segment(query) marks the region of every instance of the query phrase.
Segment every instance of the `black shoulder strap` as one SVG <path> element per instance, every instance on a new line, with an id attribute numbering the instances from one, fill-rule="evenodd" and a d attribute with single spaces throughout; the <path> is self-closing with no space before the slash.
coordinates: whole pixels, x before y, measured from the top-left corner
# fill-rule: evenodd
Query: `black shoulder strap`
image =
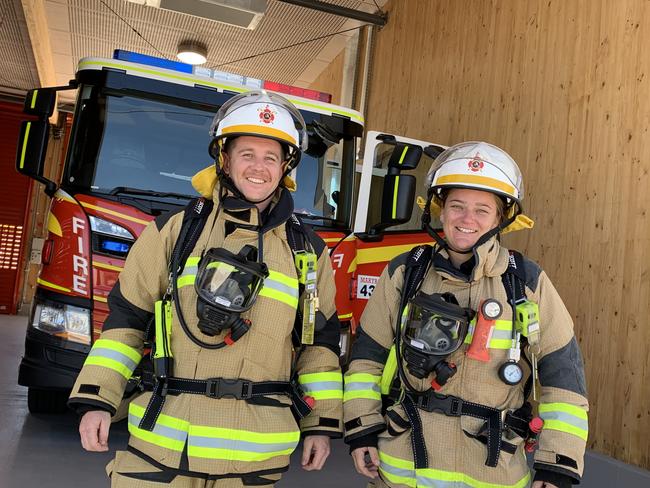
<path id="1" fill-rule="evenodd" d="M 191 200 L 185 208 L 180 232 L 177 240 L 175 244 L 169 266 L 170 272 L 176 265 L 179 275 L 183 270 L 184 266 L 187 259 L 194 248 L 212 210 L 213 201 L 201 197 Z"/>
<path id="2" fill-rule="evenodd" d="M 508 297 L 508 302 L 516 304 L 526 299 L 526 290 L 525 292 L 526 276 L 523 256 L 520 252 L 513 250 L 509 250 L 509 258 L 508 267 L 502 275 L 502 281 Z"/>
<path id="3" fill-rule="evenodd" d="M 413 248 L 409 253 L 405 267 L 404 280 L 402 291 L 402 309 L 406 304 L 407 301 L 413 297 L 421 285 L 431 260 L 433 248 L 429 245 L 421 245 Z"/>
<path id="4" fill-rule="evenodd" d="M 285 224 L 288 242 L 292 251 L 295 253 L 298 251 L 306 251 L 310 245 L 309 238 L 302 222 L 295 214 L 292 214 Z"/>

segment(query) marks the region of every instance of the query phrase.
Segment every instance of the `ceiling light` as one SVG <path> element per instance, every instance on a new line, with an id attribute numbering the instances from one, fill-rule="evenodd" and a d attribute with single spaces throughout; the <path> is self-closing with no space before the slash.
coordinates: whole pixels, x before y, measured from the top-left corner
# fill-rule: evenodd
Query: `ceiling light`
<path id="1" fill-rule="evenodd" d="M 199 65 L 204 64 L 207 60 L 207 48 L 205 44 L 195 41 L 183 41 L 178 45 L 177 57 L 183 62 L 193 65 Z"/>

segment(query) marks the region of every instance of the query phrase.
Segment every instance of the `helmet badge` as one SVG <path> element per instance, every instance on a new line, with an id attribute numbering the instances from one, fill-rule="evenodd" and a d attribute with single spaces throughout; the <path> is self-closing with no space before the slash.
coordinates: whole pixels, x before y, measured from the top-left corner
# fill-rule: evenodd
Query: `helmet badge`
<path id="1" fill-rule="evenodd" d="M 480 158 L 479 154 L 477 153 L 475 157 L 477 159 L 471 159 L 468 163 L 468 167 L 470 171 L 475 172 L 479 172 L 483 169 L 484 165 L 483 161 L 477 158 Z"/>
<path id="2" fill-rule="evenodd" d="M 266 124 L 271 124 L 274 122 L 275 116 L 277 112 L 273 110 L 267 105 L 266 107 L 262 109 L 263 108 L 258 109 L 260 121 Z"/>

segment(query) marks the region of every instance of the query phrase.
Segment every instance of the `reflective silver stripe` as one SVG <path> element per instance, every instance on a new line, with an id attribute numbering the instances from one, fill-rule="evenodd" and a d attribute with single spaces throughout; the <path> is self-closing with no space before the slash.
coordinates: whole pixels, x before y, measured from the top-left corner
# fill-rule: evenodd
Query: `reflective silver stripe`
<path id="1" fill-rule="evenodd" d="M 185 441 L 188 435 L 186 431 L 176 429 L 156 423 L 152 432 L 163 437 L 179 441 Z M 137 416 L 132 413 L 129 413 L 128 418 L 128 422 L 133 426 L 139 429 L 139 425 L 141 418 Z"/>
<path id="2" fill-rule="evenodd" d="M 417 487 L 443 488 L 473 488 L 473 487 L 462 482 L 446 481 L 435 479 L 430 478 L 423 476 L 419 475 L 415 478 L 417 478 Z"/>
<path id="3" fill-rule="evenodd" d="M 297 299 L 299 295 L 298 294 L 298 289 L 287 285 L 278 281 L 276 281 L 270 278 L 266 278 L 264 282 L 264 286 L 275 290 L 293 297 Z"/>
<path id="4" fill-rule="evenodd" d="M 128 368 L 132 373 L 138 364 L 130 358 L 124 354 L 112 349 L 110 349 L 103 347 L 93 347 L 87 357 L 98 357 L 110 359 L 115 361 L 123 365 Z"/>
<path id="5" fill-rule="evenodd" d="M 324 382 L 301 383 L 302 388 L 306 393 L 308 392 L 326 390 L 342 390 L 342 383 L 334 381 L 322 381 Z"/>
<path id="6" fill-rule="evenodd" d="M 588 421 L 584 419 L 579 418 L 569 413 L 558 411 L 550 411 L 546 412 L 540 412 L 540 416 L 544 421 L 549 420 L 558 420 L 576 427 L 585 431 L 588 431 Z"/>
<path id="7" fill-rule="evenodd" d="M 371 390 L 380 393 L 380 386 L 373 382 L 351 382 L 345 384 L 345 391 L 367 390 Z"/>
<path id="8" fill-rule="evenodd" d="M 189 445 L 198 447 L 202 447 L 240 451 L 262 453 L 268 453 L 281 451 L 295 448 L 296 442 L 278 443 L 256 443 L 248 441 L 217 438 L 212 438 L 190 435 L 189 440 Z"/>

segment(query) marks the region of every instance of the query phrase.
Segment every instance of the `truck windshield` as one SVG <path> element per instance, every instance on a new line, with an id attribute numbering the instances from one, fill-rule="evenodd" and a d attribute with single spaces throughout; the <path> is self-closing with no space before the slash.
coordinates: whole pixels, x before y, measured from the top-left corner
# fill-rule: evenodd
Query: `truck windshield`
<path id="1" fill-rule="evenodd" d="M 209 128 L 216 109 L 208 110 L 130 96 L 100 95 L 96 88 L 87 85 L 82 88 L 75 118 L 72 141 L 63 184 L 78 191 L 115 196 L 127 194 L 141 199 L 158 198 L 178 201 L 180 196 L 191 198 L 197 195 L 191 184 L 192 175 L 213 164 L 207 150 L 210 141 Z M 337 202 L 347 201 L 339 198 L 341 190 L 341 171 L 343 164 L 343 141 L 329 148 L 323 157 L 317 158 L 304 154 L 298 167 L 292 175 L 297 182 L 297 190 L 294 194 L 295 212 L 310 216 L 326 227 L 336 226 L 336 221 L 345 221 L 350 211 L 338 208 Z M 304 112 L 306 123 L 324 116 Z"/>

